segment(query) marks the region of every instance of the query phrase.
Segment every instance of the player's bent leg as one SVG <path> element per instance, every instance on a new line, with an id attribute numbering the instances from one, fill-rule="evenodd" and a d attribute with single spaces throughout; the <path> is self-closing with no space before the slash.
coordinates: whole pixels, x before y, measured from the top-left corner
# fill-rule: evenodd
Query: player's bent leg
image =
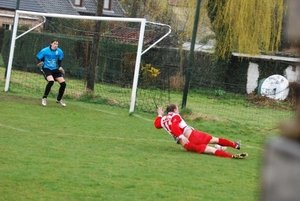
<path id="1" fill-rule="evenodd" d="M 213 137 L 211 135 L 201 131 L 195 130 L 193 130 L 188 139 L 189 139 L 189 141 L 195 144 L 205 144 L 207 145 L 211 141 Z"/>
<path id="2" fill-rule="evenodd" d="M 218 144 L 219 142 L 219 138 L 213 137 L 212 138 L 209 143 L 210 144 Z"/>
<path id="3" fill-rule="evenodd" d="M 65 82 L 65 81 L 64 77 L 56 77 L 55 80 L 59 83 Z"/>
<path id="4" fill-rule="evenodd" d="M 214 144 L 218 144 L 222 146 L 230 147 L 238 149 L 240 149 L 240 141 L 236 142 L 231 141 L 224 138 L 217 138 L 213 137 L 210 142 L 210 143 Z"/>
<path id="5" fill-rule="evenodd" d="M 54 77 L 52 75 L 48 75 L 46 78 L 46 79 L 49 83 L 49 81 L 54 81 Z"/>
<path id="6" fill-rule="evenodd" d="M 66 87 L 66 83 L 65 82 L 61 82 L 60 84 L 59 93 L 57 97 L 57 100 L 60 101 L 61 100 L 64 93 Z"/>
<path id="7" fill-rule="evenodd" d="M 233 156 L 233 154 L 230 154 L 222 150 L 219 150 L 213 147 L 207 146 L 205 150 L 204 149 L 204 153 L 209 154 L 214 154 L 215 156 L 227 158 L 232 158 Z"/>
<path id="8" fill-rule="evenodd" d="M 51 89 L 54 83 L 54 82 L 50 77 L 50 82 L 49 80 L 45 88 L 44 94 L 42 98 L 42 105 L 45 106 L 47 105 L 47 97 L 50 92 Z"/>
<path id="9" fill-rule="evenodd" d="M 207 146 L 208 145 L 202 144 L 200 145 L 194 144 L 190 142 L 188 143 L 187 143 L 183 146 L 187 151 L 199 153 L 203 153 Z"/>
<path id="10" fill-rule="evenodd" d="M 233 158 L 233 154 L 228 153 L 222 150 L 216 150 L 215 154 L 213 155 L 220 157 L 229 158 Z"/>
<path id="11" fill-rule="evenodd" d="M 49 94 L 52 87 L 54 83 L 54 81 L 48 81 L 47 85 L 46 86 L 43 98 L 47 98 L 48 94 Z"/>
<path id="12" fill-rule="evenodd" d="M 66 105 L 62 100 L 63 95 L 66 87 L 66 84 L 64 80 L 63 82 L 59 82 L 60 86 L 59 91 L 57 98 L 56 103 L 58 103 L 62 106 L 65 107 Z"/>
<path id="13" fill-rule="evenodd" d="M 245 158 L 249 155 L 247 153 L 235 154 L 231 154 L 226 152 L 222 150 L 219 150 L 213 147 L 208 146 L 204 144 L 199 145 L 191 143 L 187 143 L 183 145 L 183 146 L 187 151 L 199 153 L 199 154 L 203 153 L 208 154 L 212 154 L 219 157 L 228 158 L 232 158 L 236 159 L 236 158 L 240 159 Z"/>

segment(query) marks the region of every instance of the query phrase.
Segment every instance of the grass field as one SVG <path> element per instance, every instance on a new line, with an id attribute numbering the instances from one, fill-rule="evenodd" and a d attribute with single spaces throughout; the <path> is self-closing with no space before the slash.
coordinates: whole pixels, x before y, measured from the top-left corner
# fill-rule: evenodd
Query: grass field
<path id="1" fill-rule="evenodd" d="M 156 130 L 153 125 L 154 114 L 139 113 L 138 115 L 129 115 L 128 110 L 113 106 L 86 103 L 68 100 L 65 108 L 59 106 L 54 99 L 49 99 L 47 107 L 41 107 L 39 96 L 19 95 L 7 92 L 0 92 L 1 113 L 0 118 L 0 164 L 0 200 L 132 200 L 198 200 L 247 201 L 258 200 L 260 186 L 259 182 L 262 158 L 265 140 L 271 135 L 256 132 L 231 122 L 197 120 L 192 122 L 188 120 L 194 127 L 213 134 L 235 140 L 241 139 L 243 143 L 241 151 L 249 153 L 249 157 L 244 160 L 225 159 L 207 155 L 201 155 L 187 152 L 173 142 L 170 136 L 162 130 Z M 228 152 L 239 153 L 229 148 Z"/>
<path id="2" fill-rule="evenodd" d="M 203 155 L 187 152 L 174 142 L 172 138 L 164 131 L 155 129 L 152 123 L 157 114 L 137 111 L 132 115 L 128 114 L 128 109 L 110 105 L 69 98 L 65 99 L 68 106 L 64 108 L 55 103 L 54 95 L 48 98 L 48 107 L 41 107 L 41 90 L 26 90 L 35 86 L 44 86 L 43 80 L 37 75 L 14 71 L 15 81 L 12 89 L 7 92 L 0 91 L 0 153 L 0 200 L 123 200 L 127 201 L 140 200 L 193 200 L 252 201 L 259 200 L 262 158 L 264 153 L 264 146 L 268 138 L 275 137 L 278 131 L 274 122 L 283 117 L 287 118 L 291 116 L 291 112 L 287 110 L 278 110 L 268 107 L 258 108 L 246 102 L 240 97 L 228 95 L 219 98 L 212 95 L 199 95 L 199 91 L 189 92 L 188 107 L 185 112 L 189 124 L 198 129 L 212 134 L 217 137 L 224 137 L 235 141 L 241 138 L 242 142 L 242 152 L 249 152 L 249 157 L 244 160 L 226 159 L 207 155 Z M 172 98 L 173 102 L 179 103 L 181 99 L 181 93 L 173 93 Z M 28 77 L 27 86 L 19 85 L 17 81 L 24 76 Z M 4 79 L 0 76 L 0 88 L 4 89 Z M 237 153 L 239 151 L 228 148 L 228 152 Z M 73 83 L 69 81 L 69 85 L 79 86 L 80 83 Z M 0 67 L 0 73 L 4 74 L 4 68 Z M 189 114 L 189 108 L 193 108 L 193 113 Z M 0 66 L 4 66 L 1 58 Z M 58 90 L 55 85 L 53 91 Z"/>
<path id="3" fill-rule="evenodd" d="M 55 103 L 55 95 L 49 96 L 47 107 L 41 107 L 41 91 L 31 90 L 36 83 L 26 86 L 15 83 L 13 89 L 6 92 L 0 91 L 0 103 L 1 107 L 0 128 L 0 200 L 18 201 L 23 200 L 114 200 L 130 201 L 137 200 L 167 200 L 243 201 L 254 201 L 259 199 L 261 166 L 265 142 L 278 134 L 278 130 L 274 124 L 274 118 L 291 117 L 291 111 L 254 107 L 242 99 L 228 96 L 219 98 L 212 96 L 203 96 L 196 92 L 189 92 L 188 109 L 193 107 L 193 113 L 187 116 L 187 122 L 196 128 L 212 134 L 217 137 L 224 137 L 235 141 L 242 139 L 242 152 L 248 152 L 249 157 L 244 160 L 226 159 L 207 155 L 203 155 L 187 152 L 174 142 L 172 138 L 164 131 L 155 129 L 152 123 L 157 114 L 138 111 L 129 116 L 128 109 L 97 102 L 66 98 L 67 107 L 64 108 Z M 34 76 L 29 81 L 43 82 L 39 75 L 26 74 L 19 72 L 20 76 Z M 179 103 L 181 99 L 181 93 L 173 93 L 171 98 L 175 103 Z M 4 79 L 0 76 L 0 88 L 4 89 Z M 79 86 L 68 79 L 68 87 L 72 85 Z M 228 152 L 237 153 L 239 151 L 228 148 Z M 4 73 L 4 68 L 0 67 L 0 73 Z M 19 76 L 15 71 L 14 76 Z M 0 66 L 3 64 L 0 58 Z"/>

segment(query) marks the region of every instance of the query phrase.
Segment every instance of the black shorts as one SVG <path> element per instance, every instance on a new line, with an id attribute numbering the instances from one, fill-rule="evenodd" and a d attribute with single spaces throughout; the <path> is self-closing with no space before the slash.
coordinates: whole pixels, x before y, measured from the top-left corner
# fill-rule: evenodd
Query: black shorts
<path id="1" fill-rule="evenodd" d="M 58 69 L 52 70 L 51 70 L 47 68 L 41 68 L 41 71 L 45 79 L 47 80 L 48 75 L 49 77 L 51 74 L 56 81 L 56 78 L 61 77 L 63 77 L 63 75 Z"/>

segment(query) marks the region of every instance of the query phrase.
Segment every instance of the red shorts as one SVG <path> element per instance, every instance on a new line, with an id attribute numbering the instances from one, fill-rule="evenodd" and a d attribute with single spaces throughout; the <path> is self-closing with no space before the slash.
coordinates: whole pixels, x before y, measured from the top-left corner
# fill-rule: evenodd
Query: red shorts
<path id="1" fill-rule="evenodd" d="M 191 143 L 199 145 L 200 144 L 205 144 L 205 145 L 209 144 L 209 143 L 212 138 L 212 136 L 211 135 L 204 132 L 199 131 L 197 130 L 193 130 L 189 138 L 189 140 Z"/>
<path id="2" fill-rule="evenodd" d="M 189 138 L 189 140 L 190 142 L 184 145 L 184 148 L 188 151 L 200 153 L 203 153 L 205 150 L 207 146 L 212 138 L 212 136 L 211 135 L 200 131 L 194 130 L 193 130 Z"/>

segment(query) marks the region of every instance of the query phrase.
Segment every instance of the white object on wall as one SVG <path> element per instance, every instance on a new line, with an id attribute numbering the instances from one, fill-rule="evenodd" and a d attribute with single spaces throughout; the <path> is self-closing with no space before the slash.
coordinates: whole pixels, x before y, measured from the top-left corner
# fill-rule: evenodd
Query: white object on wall
<path id="1" fill-rule="evenodd" d="M 275 74 L 275 75 L 270 76 L 267 78 L 266 78 L 261 87 L 261 95 L 277 100 L 282 100 L 286 99 L 287 96 L 289 91 L 289 82 L 286 78 L 281 75 L 279 75 Z"/>

